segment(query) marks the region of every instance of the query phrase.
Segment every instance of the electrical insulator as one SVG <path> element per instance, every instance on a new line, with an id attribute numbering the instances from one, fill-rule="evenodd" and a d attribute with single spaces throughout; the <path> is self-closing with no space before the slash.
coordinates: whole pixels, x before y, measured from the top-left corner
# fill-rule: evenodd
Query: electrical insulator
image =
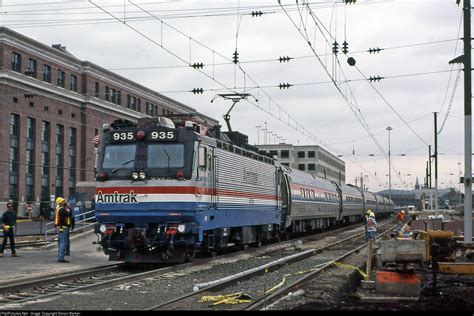
<path id="1" fill-rule="evenodd" d="M 294 86 L 288 83 L 280 83 L 279 86 L 280 89 L 287 89 L 292 86 Z"/>
<path id="2" fill-rule="evenodd" d="M 204 90 L 202 89 L 204 88 L 194 88 L 190 91 L 194 94 L 202 94 Z"/>
<path id="3" fill-rule="evenodd" d="M 370 78 L 369 76 L 369 81 L 373 82 L 374 81 L 379 81 L 383 79 L 384 79 L 384 77 L 376 76 L 371 76 Z"/>
<path id="4" fill-rule="evenodd" d="M 236 65 L 239 61 L 239 59 L 238 55 L 239 55 L 236 49 L 235 52 L 233 54 L 233 61 Z"/>
<path id="5" fill-rule="evenodd" d="M 336 56 L 338 52 L 338 44 L 336 40 L 333 44 L 333 52 Z"/>
<path id="6" fill-rule="evenodd" d="M 292 58 L 288 56 L 281 56 L 280 58 L 279 56 L 279 61 L 280 63 L 285 62 L 289 62 L 289 61 L 294 58 Z"/>
<path id="7" fill-rule="evenodd" d="M 345 54 L 349 53 L 348 52 L 348 44 L 345 40 L 342 45 L 343 46 L 342 48 L 342 52 Z"/>
<path id="8" fill-rule="evenodd" d="M 367 51 L 371 54 L 373 53 L 376 54 L 374 53 L 379 53 L 379 52 L 384 49 L 382 49 L 378 47 L 376 48 L 371 48 Z"/>
<path id="9" fill-rule="evenodd" d="M 204 65 L 202 64 L 204 63 L 195 63 L 190 66 L 195 69 L 200 69 L 200 68 L 202 69 Z"/>

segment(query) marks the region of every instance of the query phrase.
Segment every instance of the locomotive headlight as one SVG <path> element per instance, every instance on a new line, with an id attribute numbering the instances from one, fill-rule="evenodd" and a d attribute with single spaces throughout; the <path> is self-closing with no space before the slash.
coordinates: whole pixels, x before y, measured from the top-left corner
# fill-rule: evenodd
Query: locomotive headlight
<path id="1" fill-rule="evenodd" d="M 146 178 L 146 173 L 144 171 L 140 171 L 139 173 L 139 177 L 142 181 L 143 180 Z"/>
<path id="2" fill-rule="evenodd" d="M 179 224 L 177 228 L 178 232 L 183 233 L 185 230 L 185 225 L 183 224 Z"/>
<path id="3" fill-rule="evenodd" d="M 137 180 L 139 177 L 139 176 L 138 172 L 132 172 L 132 174 L 131 175 L 133 180 Z"/>
<path id="4" fill-rule="evenodd" d="M 106 230 L 107 229 L 105 225 L 101 225 L 100 228 L 100 232 L 104 233 Z"/>

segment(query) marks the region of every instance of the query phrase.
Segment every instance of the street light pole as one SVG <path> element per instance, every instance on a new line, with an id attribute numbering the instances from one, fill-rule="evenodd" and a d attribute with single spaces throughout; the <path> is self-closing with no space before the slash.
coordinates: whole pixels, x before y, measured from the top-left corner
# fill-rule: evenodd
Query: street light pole
<path id="1" fill-rule="evenodd" d="M 461 162 L 458 162 L 458 168 L 459 172 L 458 181 L 457 179 L 459 186 L 459 196 L 458 201 L 459 199 L 459 204 L 461 204 L 461 184 L 460 180 L 461 176 Z"/>
<path id="2" fill-rule="evenodd" d="M 255 126 L 257 129 L 257 146 L 259 143 L 259 129 L 262 127 L 260 126 Z"/>
<path id="3" fill-rule="evenodd" d="M 390 142 L 390 132 L 392 129 L 389 125 L 386 129 L 388 132 L 388 148 L 389 166 L 389 200 L 391 200 L 391 159 Z"/>
<path id="4" fill-rule="evenodd" d="M 267 122 L 263 122 L 265 125 L 265 132 L 263 134 L 263 144 L 266 145 L 267 143 L 267 133 L 268 129 L 267 126 Z"/>

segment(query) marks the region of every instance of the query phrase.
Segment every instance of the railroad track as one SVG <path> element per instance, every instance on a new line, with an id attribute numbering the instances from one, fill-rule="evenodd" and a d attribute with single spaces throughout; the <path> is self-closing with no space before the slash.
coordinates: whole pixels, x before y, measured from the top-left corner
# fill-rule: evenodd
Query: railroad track
<path id="1" fill-rule="evenodd" d="M 157 269 L 138 273 L 129 267 L 131 266 L 123 262 L 118 264 L 110 265 L 81 270 L 76 272 L 39 278 L 32 280 L 11 284 L 4 286 L 0 286 L 0 304 L 5 305 L 0 308 L 5 307 L 9 308 L 7 304 L 18 304 L 59 295 L 64 293 L 104 286 L 111 286 L 115 284 L 129 281 L 138 278 L 146 277 L 147 275 L 156 273 Z"/>
<path id="2" fill-rule="evenodd" d="M 214 275 L 214 270 L 205 270 L 218 261 L 234 262 L 239 264 L 249 258 L 271 256 L 282 257 L 280 253 L 283 248 L 288 256 L 287 250 L 295 243 L 295 239 L 251 249 L 210 258 L 197 259 L 193 262 L 171 266 L 154 268 L 144 272 L 139 272 L 127 269 L 126 263 L 79 271 L 71 274 L 42 278 L 0 287 L 0 308 L 16 308 L 21 307 L 23 303 L 27 303 L 32 307 L 39 303 L 43 298 L 51 298 L 69 292 L 78 292 L 88 290 L 92 288 L 97 289 L 105 288 L 110 289 L 117 285 L 148 279 L 160 280 L 164 277 L 175 274 L 179 275 L 188 269 L 196 271 L 204 270 L 209 271 L 209 275 Z M 297 242 L 304 241 L 301 246 L 308 248 L 311 243 L 326 242 L 326 239 L 337 240 L 353 234 L 352 230 L 362 230 L 361 226 L 350 227 L 350 226 L 300 238 Z M 153 294 L 155 298 L 163 297 L 163 301 L 172 297 L 177 297 L 182 294 L 171 296 L 162 288 L 163 293 Z M 265 261 L 254 260 L 253 267 Z M 290 261 L 283 260 L 280 265 L 287 265 Z M 308 252 L 306 256 L 312 256 L 312 252 Z M 301 260 L 296 255 L 294 261 Z M 141 305 L 136 309 L 142 309 L 145 305 Z M 270 266 L 269 271 L 277 268 Z M 188 285 L 193 285 L 192 281 L 188 281 Z M 266 259 L 267 263 L 275 260 Z M 156 304 L 156 301 L 148 306 Z M 182 290 L 189 291 L 184 287 Z M 67 298 L 72 299 L 73 295 Z M 131 295 L 129 300 L 133 300 Z M 116 308 L 120 308 L 118 303 Z M 294 251 L 291 255 L 298 252 Z"/>
<path id="3" fill-rule="evenodd" d="M 300 251 L 260 266 L 212 281 L 194 285 L 192 292 L 152 307 L 147 310 L 171 310 L 198 309 L 205 310 L 228 309 L 248 310 L 257 309 L 274 301 L 297 286 L 333 267 L 333 262 L 338 262 L 358 252 L 366 246 L 364 239 L 365 233 L 361 232 L 344 238 L 324 246 Z M 378 234 L 378 238 L 392 231 L 396 227 L 392 221 L 379 226 L 379 231 L 384 230 Z M 291 283 L 285 286 L 273 286 L 282 279 Z M 219 298 L 224 304 L 217 302 L 209 302 L 214 298 Z M 226 292 L 228 300 L 224 302 L 224 296 L 219 294 Z M 231 298 L 235 297 L 241 301 L 236 301 Z M 297 274 L 304 275 L 301 277 Z"/>

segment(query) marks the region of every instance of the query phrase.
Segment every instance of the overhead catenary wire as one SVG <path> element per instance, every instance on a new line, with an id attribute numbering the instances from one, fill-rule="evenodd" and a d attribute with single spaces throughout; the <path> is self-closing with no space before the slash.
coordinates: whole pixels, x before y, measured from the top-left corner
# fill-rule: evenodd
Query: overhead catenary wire
<path id="1" fill-rule="evenodd" d="M 322 61 L 319 55 L 315 50 L 309 39 L 303 34 L 289 14 L 285 11 L 286 14 L 292 23 L 307 43 L 315 56 L 334 85 L 343 98 L 346 103 L 349 107 L 357 119 L 368 133 L 379 148 L 379 149 L 383 154 L 384 150 L 383 149 L 373 135 L 373 134 L 366 122 L 359 107 L 350 101 L 347 97 L 342 91 L 333 77 L 332 77 L 327 68 Z M 277 1 L 281 4 L 281 0 Z M 315 14 L 309 14 L 312 16 Z"/>
<path id="2" fill-rule="evenodd" d="M 254 81 L 252 77 L 248 75 L 246 71 L 242 68 L 240 64 L 237 64 L 239 69 L 242 71 L 243 75 L 256 85 L 258 89 L 262 91 L 268 99 L 270 105 L 272 101 L 275 106 L 277 106 L 280 111 L 287 115 L 287 121 L 285 121 L 278 115 L 273 114 L 270 109 L 268 110 L 259 104 L 253 102 L 247 99 L 246 101 L 251 104 L 270 115 L 281 122 L 297 131 L 321 144 L 331 148 L 330 146 L 307 130 L 307 129 L 296 120 L 290 116 L 288 112 L 284 109 L 264 90 Z M 155 16 L 144 9 L 138 5 L 129 0 L 129 2 L 150 15 Z M 194 40 L 198 44 L 210 50 L 210 48 L 198 41 Z M 230 60 L 225 56 L 217 52 L 215 53 L 227 60 Z M 181 34 L 185 34 L 171 26 L 169 26 Z M 291 125 L 291 121 L 295 122 L 295 126 Z M 158 18 L 156 19 L 161 22 L 166 23 Z M 233 92 L 235 92 L 233 89 L 226 87 Z M 210 78 L 214 80 L 216 79 Z M 211 51 L 215 52 L 214 50 Z"/>

